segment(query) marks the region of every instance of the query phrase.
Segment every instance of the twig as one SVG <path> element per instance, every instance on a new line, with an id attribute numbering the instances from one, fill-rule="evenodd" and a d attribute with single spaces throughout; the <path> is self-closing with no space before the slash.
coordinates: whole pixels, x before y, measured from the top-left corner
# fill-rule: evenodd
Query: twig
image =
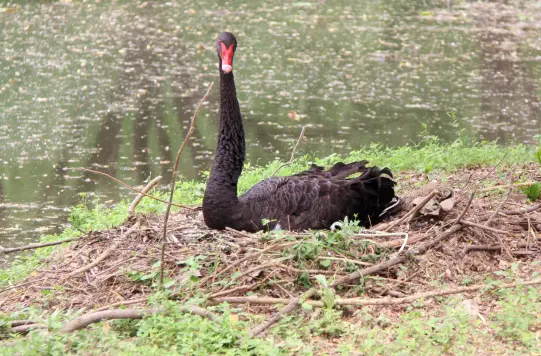
<path id="1" fill-rule="evenodd" d="M 15 327 L 25 325 L 37 324 L 39 323 L 38 321 L 30 320 L 12 320 L 8 322 L 10 323 L 12 328 Z"/>
<path id="2" fill-rule="evenodd" d="M 64 280 L 72 277 L 78 274 L 89 270 L 97 265 L 102 261 L 106 259 L 109 255 L 117 249 L 123 241 L 124 238 L 126 238 L 140 226 L 140 222 L 138 221 L 124 233 L 121 236 L 119 240 L 112 245 L 106 250 L 101 254 L 92 262 L 68 274 L 64 279 Z"/>
<path id="3" fill-rule="evenodd" d="M 453 225 L 457 224 L 462 220 L 466 213 L 469 209 L 476 193 L 478 186 L 477 184 L 474 189 L 470 195 L 469 199 L 466 205 L 466 206 L 458 217 L 452 224 Z"/>
<path id="4" fill-rule="evenodd" d="M 387 288 L 372 287 L 369 289 L 371 289 L 375 292 L 381 295 L 387 295 L 393 297 L 404 297 L 408 296 L 404 293 Z"/>
<path id="5" fill-rule="evenodd" d="M 348 238 L 352 239 L 356 239 L 358 237 L 384 237 L 399 236 L 403 236 L 403 237 L 408 234 L 404 232 L 385 232 L 377 230 L 360 230 L 362 231 L 353 235 L 349 235 Z M 368 231 L 365 233 L 361 232 L 363 231 Z"/>
<path id="6" fill-rule="evenodd" d="M 150 198 L 168 205 L 171 205 L 176 207 L 183 208 L 191 210 L 195 210 L 195 208 L 182 205 L 174 203 L 171 203 L 157 197 L 144 193 L 141 191 L 133 187 L 106 173 L 90 169 L 80 167 L 78 168 L 71 168 L 69 169 L 76 170 L 80 170 L 89 172 L 105 176 L 116 182 L 133 191 L 143 195 L 144 196 Z"/>
<path id="7" fill-rule="evenodd" d="M 466 254 L 472 251 L 494 251 L 501 252 L 503 249 L 501 245 L 489 246 L 491 245 L 466 245 L 463 250 L 463 254 Z M 511 255 L 520 256 L 524 256 L 531 255 L 534 253 L 531 251 L 509 251 L 509 254 Z"/>
<path id="8" fill-rule="evenodd" d="M 103 320 L 120 319 L 141 319 L 147 315 L 167 313 L 167 310 L 162 308 L 152 308 L 150 309 L 124 309 L 108 310 L 89 313 L 81 316 L 65 324 L 62 329 L 62 332 L 66 333 L 70 333 L 80 329 L 82 329 L 93 323 L 99 322 Z M 183 306 L 180 311 L 187 312 L 207 318 L 215 322 L 217 322 L 221 319 L 215 314 L 197 306 Z"/>
<path id="9" fill-rule="evenodd" d="M 279 244 L 275 244 L 268 247 L 260 251 L 252 253 L 247 255 L 241 259 L 236 261 L 229 265 L 221 271 L 214 276 L 219 276 L 232 269 L 244 262 L 252 258 L 257 257 L 273 249 L 278 248 L 288 247 L 297 244 L 297 242 L 289 242 L 287 243 Z M 207 281 L 213 278 L 212 276 L 208 276 L 199 281 L 199 286 L 203 286 Z"/>
<path id="10" fill-rule="evenodd" d="M 501 234 L 512 234 L 511 232 L 499 229 L 494 228 L 484 225 L 469 221 L 470 220 L 461 219 L 460 222 L 462 224 L 470 226 L 475 227 L 493 232 Z"/>
<path id="11" fill-rule="evenodd" d="M 499 215 L 504 216 L 511 216 L 522 215 L 537 211 L 541 209 L 541 204 L 537 204 L 529 207 L 525 207 L 517 210 L 510 210 L 501 211 L 497 214 Z M 478 218 L 479 221 L 485 221 L 489 219 L 492 214 L 485 214 Z"/>
<path id="12" fill-rule="evenodd" d="M 398 251 L 398 253 L 401 253 L 404 249 L 408 241 L 408 234 L 405 234 L 404 240 L 401 246 Z"/>
<path id="13" fill-rule="evenodd" d="M 372 264 L 365 262 L 355 260 L 344 258 L 335 257 L 327 256 L 320 256 L 316 259 L 321 260 L 331 260 L 340 261 L 357 265 L 364 266 L 371 266 Z"/>
<path id="14" fill-rule="evenodd" d="M 509 184 L 505 184 L 507 185 L 500 185 L 489 187 L 482 188 L 477 191 L 481 192 L 486 192 L 495 190 L 502 189 L 509 187 Z M 510 186 L 513 187 L 517 187 L 526 186 L 530 186 L 535 184 L 539 182 L 532 181 L 532 182 L 515 183 Z"/>
<path id="15" fill-rule="evenodd" d="M 83 236 L 67 239 L 51 242 L 39 244 L 31 244 L 23 246 L 11 248 L 4 248 L 0 247 L 0 254 L 7 254 L 20 251 L 35 249 L 52 246 L 83 239 L 83 238 L 88 237 L 88 235 L 84 235 L 86 236 Z"/>
<path id="16" fill-rule="evenodd" d="M 280 165 L 271 175 L 272 176 L 274 176 L 278 171 L 284 167 L 289 166 L 294 160 L 294 158 L 295 152 L 299 144 L 299 143 L 304 135 L 306 126 L 303 126 L 300 134 L 297 141 L 292 150 L 290 160 L 287 162 Z"/>
<path id="17" fill-rule="evenodd" d="M 435 238 L 407 251 L 404 255 L 399 255 L 386 261 L 377 264 L 354 272 L 341 278 L 335 280 L 331 285 L 331 288 L 365 276 L 371 274 L 385 270 L 397 264 L 404 262 L 407 258 L 408 255 L 419 255 L 425 253 L 426 251 L 454 233 L 460 230 L 463 226 L 459 224 L 456 224 Z"/>
<path id="18" fill-rule="evenodd" d="M 47 329 L 49 328 L 45 325 L 41 324 L 34 323 L 36 324 L 31 324 L 16 326 L 18 327 L 13 327 L 10 331 L 14 333 L 26 334 L 31 331 L 33 330 L 40 329 Z"/>
<path id="19" fill-rule="evenodd" d="M 335 305 L 353 305 L 357 306 L 378 305 L 396 305 L 400 304 L 411 303 L 419 299 L 464 293 L 473 292 L 485 289 L 494 288 L 498 289 L 537 285 L 541 284 L 541 278 L 522 283 L 516 283 L 497 285 L 477 285 L 466 287 L 462 287 L 424 292 L 401 298 L 338 298 L 334 300 Z M 232 304 L 244 304 L 248 303 L 253 304 L 284 304 L 290 302 L 291 299 L 266 297 L 249 296 L 247 297 L 230 297 L 216 298 L 213 302 L 217 304 L 225 302 Z M 323 301 L 305 300 L 305 303 L 317 307 L 324 307 Z M 252 331 L 252 336 L 256 336 L 257 334 L 254 335 Z"/>
<path id="20" fill-rule="evenodd" d="M 438 192 L 438 190 L 434 190 L 427 196 L 417 205 L 407 213 L 398 220 L 394 222 L 388 227 L 383 231 L 388 231 L 395 227 L 399 225 L 408 219 L 409 216 L 413 216 L 425 206 Z"/>
<path id="21" fill-rule="evenodd" d="M 332 282 L 330 286 L 334 287 L 362 277 L 371 274 L 387 269 L 390 267 L 403 262 L 411 255 L 417 255 L 422 254 L 426 251 L 454 233 L 460 230 L 464 225 L 456 224 L 449 229 L 430 241 L 424 243 L 417 247 L 410 250 L 404 255 L 399 255 L 387 261 L 382 262 L 373 266 L 358 270 L 350 274 L 337 279 Z M 295 310 L 299 305 L 301 300 L 305 300 L 317 293 L 317 288 L 311 288 L 301 296 L 296 298 L 290 299 L 289 304 L 273 316 L 258 326 L 249 331 L 249 336 L 255 336 L 262 332 L 280 320 L 285 315 Z"/>
<path id="22" fill-rule="evenodd" d="M 279 263 L 275 263 L 274 265 L 279 268 L 281 268 L 289 271 L 295 273 L 304 273 L 315 274 L 332 275 L 336 275 L 337 273 L 336 271 L 328 270 L 316 270 L 308 269 L 304 270 L 289 266 Z"/>
<path id="23" fill-rule="evenodd" d="M 280 320 L 282 317 L 295 310 L 302 300 L 306 300 L 316 294 L 317 290 L 316 288 L 312 288 L 306 292 L 302 295 L 298 297 L 289 300 L 289 304 L 273 316 L 266 321 L 248 331 L 249 337 L 254 337 L 258 335 Z"/>
<path id="24" fill-rule="evenodd" d="M 29 284 L 35 284 L 35 283 L 44 281 L 47 277 L 43 277 L 36 280 L 33 280 L 21 283 L 0 289 L 0 294 L 12 289 L 16 289 Z"/>
<path id="25" fill-rule="evenodd" d="M 501 212 L 501 214 L 508 215 L 520 215 L 530 213 L 538 210 L 541 209 L 541 204 L 537 204 L 527 208 L 523 208 L 515 211 L 505 211 Z"/>
<path id="26" fill-rule="evenodd" d="M 135 209 L 136 207 L 144 196 L 144 194 L 148 193 L 154 186 L 158 184 L 158 183 L 162 178 L 162 176 L 158 176 L 148 183 L 136 197 L 130 205 L 128 209 L 128 212 L 130 217 L 135 215 Z"/>
<path id="27" fill-rule="evenodd" d="M 261 270 L 263 269 L 267 269 L 271 267 L 279 267 L 284 266 L 278 263 L 278 262 L 290 259 L 289 257 L 285 257 L 266 263 L 257 265 L 254 267 L 244 272 L 239 275 L 234 276 L 230 279 L 233 281 L 241 278 L 245 276 Z"/>
<path id="28" fill-rule="evenodd" d="M 251 284 L 238 287 L 231 289 L 221 291 L 214 293 L 209 296 L 209 299 L 213 299 L 216 298 L 221 297 L 239 292 L 245 292 L 254 288 L 260 284 L 261 283 L 255 283 Z"/>
<path id="29" fill-rule="evenodd" d="M 239 245 L 244 246 L 246 246 L 255 243 L 254 237 L 258 235 L 252 234 L 250 234 L 243 231 L 239 231 L 231 228 L 229 227 L 225 227 L 225 230 L 241 237 L 247 238 L 247 240 L 245 241 L 236 241 Z"/>
<path id="30" fill-rule="evenodd" d="M 171 204 L 173 199 L 174 193 L 175 184 L 179 162 L 183 151 L 194 130 L 195 124 L 196 119 L 202 104 L 207 98 L 215 82 L 211 82 L 205 94 L 201 100 L 198 105 L 191 120 L 190 126 L 185 138 L 178 151 L 174 165 L 171 181 L 171 185 L 169 199 L 169 203 Z M 164 274 L 165 247 L 167 232 L 167 225 L 170 213 L 171 205 L 168 205 L 165 212 L 163 228 L 162 240 L 159 284 L 160 288 L 163 286 Z"/>
<path id="31" fill-rule="evenodd" d="M 149 299 L 145 297 L 144 298 L 140 298 L 129 300 L 122 301 L 103 306 L 97 309 L 96 311 L 101 311 L 106 310 L 110 308 L 125 305 L 129 305 L 136 304 L 140 303 L 145 302 Z"/>
<path id="32" fill-rule="evenodd" d="M 484 225 L 486 226 L 490 226 L 490 224 L 496 215 L 501 211 L 503 207 L 507 202 L 508 201 L 513 188 L 513 178 L 511 178 L 510 181 L 508 190 L 505 198 L 501 203 L 496 210 L 489 218 Z"/>
<path id="33" fill-rule="evenodd" d="M 404 239 L 393 239 L 395 240 L 391 240 L 382 242 L 377 242 L 377 246 L 381 248 L 390 248 L 399 247 L 403 245 Z M 417 236 L 411 236 L 409 239 L 409 243 L 412 244 L 426 238 L 427 234 L 420 234 Z"/>

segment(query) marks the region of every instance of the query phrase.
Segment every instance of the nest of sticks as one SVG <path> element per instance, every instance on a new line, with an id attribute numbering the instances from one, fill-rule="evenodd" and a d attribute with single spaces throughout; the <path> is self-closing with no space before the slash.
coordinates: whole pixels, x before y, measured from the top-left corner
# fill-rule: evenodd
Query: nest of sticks
<path id="1" fill-rule="evenodd" d="M 319 296 L 323 277 L 335 295 L 334 307 L 370 305 L 401 305 L 422 298 L 477 291 L 486 287 L 481 284 L 489 273 L 509 267 L 516 260 L 533 261 L 541 256 L 541 204 L 527 204 L 525 197 L 509 179 L 516 171 L 504 178 L 492 169 L 480 168 L 466 173 L 459 171 L 445 178 L 446 183 L 428 181 L 427 175 L 402 173 L 398 180 L 409 182 L 399 188 L 406 204 L 401 214 L 372 228 L 359 230 L 348 223 L 331 232 L 294 233 L 285 231 L 253 234 L 231 230 L 220 231 L 210 230 L 204 225 L 201 211 L 197 209 L 183 209 L 171 215 L 167 222 L 167 241 L 163 243 L 164 216 L 132 214 L 122 227 L 106 231 L 91 232 L 56 252 L 41 268 L 18 284 L 0 290 L 0 306 L 7 313 L 32 305 L 50 310 L 69 309 L 108 313 L 120 306 L 143 306 L 159 286 L 169 290 L 173 299 L 187 300 L 194 296 L 204 297 L 199 307 L 190 307 L 190 312 L 214 318 L 204 307 L 222 303 L 241 304 L 253 313 L 273 315 L 249 332 L 256 336 L 303 302 L 318 307 L 325 306 Z M 533 165 L 521 167 L 522 178 L 540 181 L 539 168 Z M 434 291 L 429 283 L 437 279 L 453 288 Z M 459 287 L 466 275 L 475 285 L 467 287 Z M 13 325 L 24 332 L 39 324 Z M 497 186 L 480 188 L 477 182 L 489 181 Z M 85 326 L 80 323 L 66 327 L 68 331 Z M 135 317 L 141 317 L 141 309 L 130 309 Z M 541 280 L 534 280 L 527 283 L 540 284 Z"/>

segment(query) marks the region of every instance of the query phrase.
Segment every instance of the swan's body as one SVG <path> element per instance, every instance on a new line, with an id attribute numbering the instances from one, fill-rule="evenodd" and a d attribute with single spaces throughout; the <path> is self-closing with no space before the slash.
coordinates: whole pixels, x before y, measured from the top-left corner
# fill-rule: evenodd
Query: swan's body
<path id="1" fill-rule="evenodd" d="M 203 201 L 203 211 L 205 223 L 211 228 L 222 229 L 226 227 L 253 232 L 268 228 L 281 228 L 291 230 L 300 230 L 329 228 L 333 223 L 346 217 L 359 220 L 363 225 L 370 225 L 380 221 L 382 216 L 396 206 L 399 200 L 395 196 L 393 187 L 395 183 L 389 178 L 380 174 L 392 174 L 387 168 L 381 170 L 376 167 L 366 168 L 367 161 L 355 162 L 346 165 L 340 162 L 327 171 L 320 167 L 314 165 L 308 170 L 289 177 L 272 177 L 257 184 L 239 198 L 237 194 L 237 183 L 240 176 L 245 158 L 245 139 L 240 109 L 237 98 L 232 68 L 233 55 L 236 48 L 236 40 L 232 34 L 225 32 L 217 39 L 217 49 L 220 60 L 220 94 L 221 98 L 220 123 L 217 152 L 212 166 Z M 360 177 L 348 179 L 347 177 L 359 171 Z M 262 224 L 265 219 L 271 222 L 266 225 Z"/>

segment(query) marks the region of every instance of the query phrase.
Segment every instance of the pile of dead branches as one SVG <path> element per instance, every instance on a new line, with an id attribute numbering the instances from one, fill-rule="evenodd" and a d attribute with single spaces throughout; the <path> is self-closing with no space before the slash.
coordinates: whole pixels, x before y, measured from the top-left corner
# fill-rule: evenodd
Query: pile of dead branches
<path id="1" fill-rule="evenodd" d="M 507 194 L 491 197 L 492 189 L 467 193 L 448 184 L 428 184 L 422 189 L 412 190 L 405 198 L 406 206 L 401 216 L 368 229 L 357 229 L 354 224 L 345 222 L 334 231 L 299 233 L 281 231 L 268 233 L 250 234 L 233 230 L 219 231 L 206 229 L 199 209 L 184 209 L 168 218 L 165 241 L 163 237 L 165 216 L 135 215 L 131 210 L 132 216 L 122 227 L 113 230 L 88 233 L 54 254 L 45 266 L 20 283 L 0 290 L 0 303 L 4 311 L 14 311 L 32 305 L 48 309 L 75 309 L 93 312 L 65 327 L 68 332 L 105 318 L 141 317 L 146 313 L 165 312 L 159 309 L 134 309 L 115 311 L 118 306 L 146 304 L 148 296 L 160 288 L 170 291 L 171 298 L 186 301 L 195 296 L 204 300 L 198 307 L 186 307 L 188 311 L 208 317 L 217 317 L 203 308 L 221 303 L 242 304 L 254 312 L 272 315 L 265 323 L 251 330 L 252 335 L 258 334 L 303 303 L 318 307 L 325 306 L 319 295 L 322 287 L 317 278 L 324 277 L 335 296 L 334 306 L 393 305 L 407 303 L 423 298 L 481 290 L 484 285 L 435 290 L 428 288 L 428 282 L 444 274 L 448 285 L 458 285 L 463 275 L 479 276 L 478 282 L 483 281 L 483 272 L 495 271 L 517 259 L 536 259 L 541 253 L 537 232 L 541 225 L 541 205 L 521 205 L 510 200 L 513 189 L 507 189 Z M 12 330 L 25 332 L 42 324 L 17 321 Z M 276 311 L 278 305 L 286 305 L 283 309 Z M 42 245 L 34 245 L 27 248 L 37 248 Z"/>

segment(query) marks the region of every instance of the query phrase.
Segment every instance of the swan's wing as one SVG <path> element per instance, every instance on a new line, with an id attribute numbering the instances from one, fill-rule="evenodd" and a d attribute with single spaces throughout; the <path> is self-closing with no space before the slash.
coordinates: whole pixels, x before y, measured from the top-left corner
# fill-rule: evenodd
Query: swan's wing
<path id="1" fill-rule="evenodd" d="M 297 229 L 320 228 L 328 227 L 333 222 L 339 219 L 349 199 L 353 198 L 352 194 L 348 194 L 351 190 L 347 181 L 338 181 L 334 182 L 322 176 L 292 176 L 271 178 L 259 183 L 239 198 L 244 207 L 243 210 L 247 216 L 243 217 L 256 224 L 262 219 L 267 219 L 279 224 L 286 229 Z"/>
<path id="2" fill-rule="evenodd" d="M 374 167 L 369 168 L 364 167 L 364 161 L 352 166 L 344 165 L 339 169 L 320 172 L 314 169 L 313 173 L 288 177 L 274 177 L 261 182 L 255 186 L 239 198 L 243 208 L 243 220 L 262 228 L 261 219 L 268 219 L 280 224 L 282 228 L 296 230 L 328 228 L 333 223 L 347 216 L 351 218 L 356 215 L 363 224 L 375 223 L 381 213 L 394 198 L 394 182 L 386 177 L 381 177 L 381 173 L 391 175 L 387 168 L 381 169 Z M 351 174 L 352 170 L 364 172 L 359 177 L 348 179 L 341 178 L 347 173 Z"/>
<path id="3" fill-rule="evenodd" d="M 363 173 L 369 170 L 366 166 L 369 161 L 365 160 L 361 160 L 363 161 L 352 162 L 348 164 L 344 164 L 343 162 L 338 162 L 326 172 L 323 167 L 312 164 L 308 170 L 293 175 L 299 177 L 308 176 L 320 176 L 326 178 L 344 179 L 353 174 L 358 172 Z"/>

